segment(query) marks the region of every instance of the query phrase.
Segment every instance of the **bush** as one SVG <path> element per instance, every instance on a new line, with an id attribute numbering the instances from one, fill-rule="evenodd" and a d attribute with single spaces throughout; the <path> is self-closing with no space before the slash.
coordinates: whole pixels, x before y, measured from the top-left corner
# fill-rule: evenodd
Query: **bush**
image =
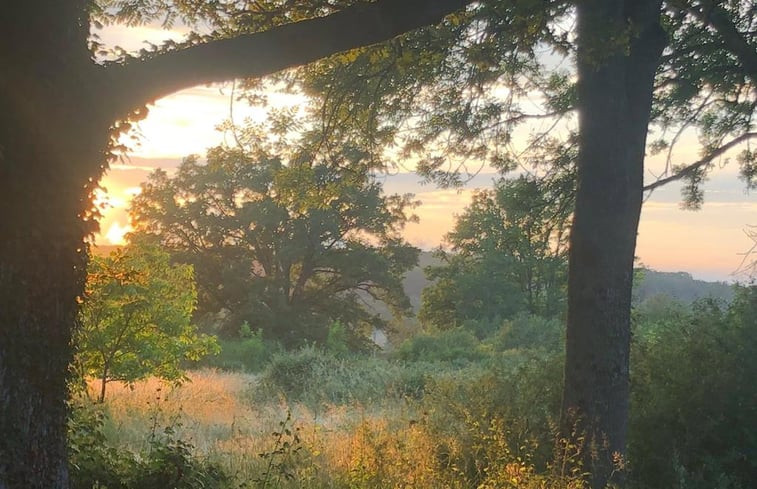
<path id="1" fill-rule="evenodd" d="M 105 414 L 101 406 L 96 406 L 89 404 L 72 404 L 68 430 L 69 470 L 72 489 L 91 489 L 97 487 L 106 487 L 110 489 L 125 489 L 129 486 L 124 483 L 123 475 L 134 472 L 136 465 L 136 460 L 131 452 L 116 449 L 107 445 L 103 430 Z"/>
<path id="2" fill-rule="evenodd" d="M 497 331 L 498 331 L 503 323 L 503 321 L 500 317 L 496 316 L 492 318 L 468 319 L 463 321 L 461 325 L 464 329 L 471 331 L 477 338 L 481 340 L 490 336 Z"/>
<path id="3" fill-rule="evenodd" d="M 205 367 L 234 371 L 241 371 L 253 373 L 262 371 L 276 353 L 282 351 L 282 346 L 277 342 L 264 339 L 259 331 L 252 331 L 245 322 L 240 329 L 239 339 L 218 339 L 220 350 L 218 355 L 207 358 L 200 364 Z"/>
<path id="4" fill-rule="evenodd" d="M 73 406 L 69 424 L 69 460 L 71 489 L 91 489 L 96 488 L 119 489 L 227 489 L 233 488 L 232 479 L 216 464 L 193 455 L 193 445 L 175 438 L 173 427 L 168 427 L 158 436 L 153 435 L 145 452 L 136 454 L 128 450 L 109 446 L 102 431 L 106 414 L 100 406 L 81 403 Z"/>
<path id="5" fill-rule="evenodd" d="M 205 460 L 193 455 L 192 451 L 194 447 L 185 441 L 174 439 L 169 429 L 165 437 L 152 442 L 147 456 L 140 458 L 134 473 L 127 476 L 130 488 L 139 489 L 229 489 L 233 488 L 232 479 L 216 464 Z"/>
<path id="6" fill-rule="evenodd" d="M 353 402 L 362 404 L 381 403 L 387 399 L 421 398 L 430 379 L 443 376 L 456 368 L 452 365 L 441 367 L 437 362 L 398 362 L 379 357 L 354 354 L 338 358 L 332 354 L 313 347 L 305 347 L 300 350 L 276 354 L 261 376 L 253 396 L 255 400 L 271 399 L 283 395 L 290 401 L 298 401 L 313 405 L 324 404 L 342 404 Z"/>
<path id="7" fill-rule="evenodd" d="M 504 321 L 498 332 L 493 336 L 489 342 L 495 351 L 503 351 L 515 349 L 541 350 L 549 352 L 557 352 L 563 349 L 565 331 L 564 322 L 553 318 L 549 319 L 531 315 L 520 315 L 510 320 Z"/>
<path id="8" fill-rule="evenodd" d="M 325 349 L 332 354 L 336 356 L 344 356 L 348 354 L 350 350 L 349 343 L 349 337 L 348 332 L 344 325 L 340 321 L 335 321 L 329 326 L 325 345 Z"/>
<path id="9" fill-rule="evenodd" d="M 440 440 L 437 450 L 437 457 L 442 465 L 458 472 L 464 479 L 464 487 L 499 487 L 491 476 L 502 468 L 503 456 L 508 462 L 527 461 L 531 471 L 545 472 L 554 457 L 556 419 L 559 415 L 562 375 L 562 357 L 558 355 L 549 356 L 539 355 L 525 356 L 519 353 L 515 359 L 506 354 L 498 358 L 486 369 L 460 371 L 458 375 L 452 375 L 432 380 L 421 403 L 422 412 L 429 413 L 428 425 L 434 439 Z"/>
<path id="10" fill-rule="evenodd" d="M 647 318 L 639 316 L 632 355 L 632 403 L 629 453 L 632 470 L 632 480 L 636 486 L 645 488 L 728 488 L 735 489 L 753 487 L 757 477 L 757 335 L 757 287 L 738 288 L 734 302 L 727 309 L 712 300 L 698 302 L 685 314 L 665 315 L 655 314 Z"/>
<path id="11" fill-rule="evenodd" d="M 336 359 L 311 346 L 307 346 L 294 351 L 282 352 L 275 354 L 262 373 L 260 380 L 260 386 L 274 392 L 278 390 L 292 400 L 302 398 L 306 391 L 312 386 L 319 371 L 323 370 L 325 365 L 333 367 L 336 363 Z"/>
<path id="12" fill-rule="evenodd" d="M 438 332 L 434 334 L 422 334 L 405 341 L 395 352 L 395 356 L 401 360 L 415 362 L 421 361 L 426 362 L 450 362 L 460 365 L 485 359 L 486 355 L 480 346 L 480 342 L 472 332 L 466 329 L 459 327 L 454 329 Z"/>

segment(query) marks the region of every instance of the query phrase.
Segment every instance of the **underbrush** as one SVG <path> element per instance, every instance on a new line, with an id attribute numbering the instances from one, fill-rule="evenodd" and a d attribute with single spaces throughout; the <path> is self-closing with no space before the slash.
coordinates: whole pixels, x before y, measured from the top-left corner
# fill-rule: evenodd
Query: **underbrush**
<path id="1" fill-rule="evenodd" d="M 555 322 L 524 318 L 507 322 L 488 337 L 481 338 L 459 329 L 414 338 L 390 355 L 363 355 L 328 352 L 312 347 L 289 352 L 276 352 L 258 374 L 208 370 L 189 373 L 190 381 L 176 388 L 151 380 L 130 387 L 113 385 L 104 406 L 81 404 L 71 422 L 72 471 L 75 488 L 187 487 L 379 489 L 397 487 L 471 489 L 508 488 L 583 489 L 585 449 L 577 432 L 569 441 L 560 437 L 558 427 L 563 361 Z M 757 424 L 757 384 L 757 293 L 754 288 L 742 290 L 729 308 L 703 301 L 687 312 L 672 304 L 671 312 L 637 313 L 632 360 L 633 390 L 629 459 L 617 462 L 632 489 L 697 488 L 747 489 L 757 478 Z"/>
<path id="2" fill-rule="evenodd" d="M 220 464 L 197 454 L 191 444 L 177 437 L 172 427 L 167 426 L 158 431 L 153 431 L 147 439 L 147 448 L 135 452 L 109 441 L 104 434 L 104 426 L 107 415 L 103 407 L 80 402 L 74 409 L 69 424 L 69 452 L 71 484 L 72 489 L 167 489 L 224 489 L 236 487 L 233 480 Z"/>
<path id="3" fill-rule="evenodd" d="M 328 404 L 323 396 L 315 403 L 287 399 L 282 392 L 266 401 L 256 389 L 273 393 L 273 383 L 262 388 L 254 376 L 216 372 L 191 373 L 192 382 L 178 387 L 163 387 L 150 382 L 135 385 L 133 390 L 115 388 L 104 406 L 80 404 L 71 423 L 75 489 L 94 487 L 150 487 L 355 488 L 415 487 L 419 488 L 576 487 L 573 474 L 559 474 L 549 460 L 553 433 L 548 422 L 532 422 L 547 432 L 538 434 L 513 418 L 513 411 L 501 407 L 510 405 L 517 385 L 494 389 L 494 371 L 468 369 L 435 374 L 428 369 L 423 396 L 410 397 L 394 389 L 384 390 L 385 398 L 365 403 L 352 399 Z M 385 360 L 363 358 L 365 372 L 377 369 L 384 361 L 382 376 L 401 371 L 402 366 Z M 231 391 L 223 399 L 214 390 L 215 379 Z M 344 368 L 330 371 L 332 384 L 349 363 L 336 363 Z M 340 390 L 354 381 L 354 372 L 342 380 Z M 311 402 L 314 394 L 304 396 Z M 537 371 L 531 365 L 522 368 Z"/>
<path id="4" fill-rule="evenodd" d="M 419 399 L 423 396 L 429 379 L 464 373 L 460 368 L 435 362 L 396 362 L 374 356 L 360 356 L 338 357 L 313 347 L 306 347 L 297 351 L 276 354 L 260 376 L 258 385 L 251 393 L 253 400 L 259 402 L 280 396 L 291 402 L 300 402 L 312 407 L 331 404 L 354 404 L 367 405 L 380 404 L 389 400 Z"/>

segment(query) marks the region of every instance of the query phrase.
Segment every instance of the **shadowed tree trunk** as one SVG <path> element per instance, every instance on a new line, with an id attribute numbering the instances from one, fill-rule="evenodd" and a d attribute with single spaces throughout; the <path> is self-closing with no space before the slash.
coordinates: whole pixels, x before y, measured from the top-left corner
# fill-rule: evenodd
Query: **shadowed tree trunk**
<path id="1" fill-rule="evenodd" d="M 0 405 L 0 488 L 54 488 L 67 486 L 65 431 L 66 427 L 67 370 L 71 356 L 71 334 L 77 312 L 77 296 L 81 293 L 85 274 L 84 237 L 93 227 L 82 219 L 89 207 L 88 191 L 101 174 L 110 121 L 96 113 L 94 77 L 96 67 L 92 64 L 86 43 L 89 24 L 85 0 L 44 5 L 18 1 L 4 8 L 0 20 L 0 205 Z"/>
<path id="2" fill-rule="evenodd" d="M 446 14 L 465 6 L 466 0 L 383 0 L 346 9 L 336 14 L 225 41 L 215 41 L 122 66 L 100 67 L 92 61 L 87 46 L 91 0 L 24 0 L 4 5 L 0 18 L 0 239 L 0 489 L 51 489 L 68 487 L 65 432 L 66 428 L 67 372 L 72 355 L 71 340 L 86 271 L 85 237 L 94 230 L 90 193 L 105 168 L 112 124 L 138 107 L 177 90 L 204 83 L 246 76 L 260 76 L 318 59 L 340 51 L 385 40 L 413 28 L 437 22 Z"/>
<path id="3" fill-rule="evenodd" d="M 578 165 L 578 190 L 570 242 L 568 315 L 563 413 L 563 429 L 568 436 L 572 431 L 585 438 L 581 457 L 593 488 L 603 488 L 608 481 L 622 483 L 622 471 L 617 463 L 625 453 L 629 398 L 630 311 L 634 253 L 642 200 L 643 168 L 654 76 L 667 37 L 659 26 L 660 0 L 592 0 L 578 3 L 578 86 L 580 131 Z M 629 46 L 622 33 L 630 31 L 632 36 Z"/>

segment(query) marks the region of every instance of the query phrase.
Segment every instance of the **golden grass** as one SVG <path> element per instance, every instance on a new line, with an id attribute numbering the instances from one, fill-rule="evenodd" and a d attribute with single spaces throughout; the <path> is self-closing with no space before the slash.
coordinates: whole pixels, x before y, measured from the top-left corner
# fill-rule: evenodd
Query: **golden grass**
<path id="1" fill-rule="evenodd" d="M 280 398 L 253 405 L 248 393 L 257 380 L 254 375 L 205 370 L 188 373 L 189 381 L 177 386 L 166 384 L 153 378 L 130 385 L 114 382 L 108 385 L 106 402 L 109 418 L 106 434 L 112 443 L 138 450 L 144 448 L 153 434 L 160 434 L 166 426 L 171 426 L 177 436 L 191 443 L 200 455 L 211 456 L 223 464 L 230 472 L 242 478 L 253 478 L 264 469 L 266 462 L 260 455 L 280 449 L 282 441 L 277 442 L 274 433 L 281 431 L 288 412 L 292 416 L 286 427 L 299 438 L 297 442 L 290 435 L 284 439 L 301 448 L 296 454 L 300 481 L 307 475 L 315 485 L 314 478 L 339 479 L 353 487 L 378 484 L 385 488 L 389 480 L 406 487 L 428 487 L 433 477 L 433 441 L 412 418 L 411 412 L 405 407 L 395 407 L 390 417 L 385 408 L 379 412 L 373 406 L 369 411 L 360 405 L 322 406 L 317 412 L 301 404 L 289 404 Z"/>
<path id="2" fill-rule="evenodd" d="M 112 444 L 142 450 L 153 436 L 158 435 L 169 425 L 174 435 L 194 446 L 198 455 L 211 457 L 241 481 L 254 481 L 268 471 L 274 482 L 265 487 L 291 488 L 300 487 L 367 489 L 390 488 L 466 488 L 463 473 L 446 462 L 462 455 L 459 441 L 452 437 L 441 439 L 429 429 L 423 414 L 397 400 L 387 401 L 386 405 L 365 407 L 360 405 L 323 406 L 316 411 L 301 404 L 288 404 L 282 398 L 254 404 L 249 392 L 257 380 L 254 375 L 206 370 L 189 373 L 189 381 L 179 386 L 167 385 L 153 378 L 130 386 L 114 383 L 109 387 L 106 403 L 109 419 L 105 433 Z M 477 450 L 489 452 L 487 458 L 495 463 L 487 469 L 488 476 L 480 488 L 517 487 L 574 487 L 562 483 L 546 484 L 545 479 L 535 478 L 531 467 L 512 457 L 502 440 L 484 440 Z M 495 432 L 504 432 L 504 427 L 498 426 Z M 269 466 L 272 454 L 276 463 Z"/>

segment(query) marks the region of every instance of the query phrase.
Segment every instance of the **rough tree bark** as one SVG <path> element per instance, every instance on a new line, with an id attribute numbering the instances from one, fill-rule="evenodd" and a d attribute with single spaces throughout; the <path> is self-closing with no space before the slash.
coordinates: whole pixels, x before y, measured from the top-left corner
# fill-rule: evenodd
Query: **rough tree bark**
<path id="1" fill-rule="evenodd" d="M 67 486 L 65 433 L 66 421 L 66 373 L 71 356 L 70 339 L 76 316 L 76 300 L 82 289 L 85 268 L 83 238 L 90 226 L 82 219 L 89 207 L 87 195 L 92 186 L 89 178 L 99 178 L 110 122 L 98 115 L 92 103 L 95 89 L 92 82 L 96 68 L 87 49 L 88 21 L 86 0 L 79 0 L 44 6 L 36 2 L 16 2 L 4 7 L 0 20 L 0 203 L 3 212 L 0 217 L 0 434 L 0 488 L 54 488 Z"/>
<path id="2" fill-rule="evenodd" d="M 604 488 L 608 482 L 623 482 L 618 462 L 625 453 L 629 398 L 630 311 L 634 253 L 642 200 L 643 166 L 655 71 L 667 39 L 659 23 L 660 0 L 589 0 L 578 3 L 578 96 L 580 128 L 576 206 L 570 241 L 567 338 L 563 406 L 563 430 L 584 438 L 581 458 L 593 489 Z"/>
<path id="3" fill-rule="evenodd" d="M 246 76 L 260 76 L 344 50 L 384 40 L 416 27 L 431 24 L 468 3 L 462 0 L 386 0 L 347 9 L 338 14 L 227 41 L 219 41 L 160 56 L 145 62 L 134 61 L 123 67 L 104 68 L 93 63 L 88 48 L 90 0 L 27 0 L 6 5 L 0 17 L 0 207 L 4 211 L 0 216 L 0 489 L 51 489 L 68 487 L 65 431 L 66 427 L 67 373 L 72 354 L 71 338 L 77 315 L 77 299 L 83 291 L 86 263 L 84 239 L 92 230 L 90 192 L 106 167 L 106 153 L 113 123 L 153 99 L 201 83 Z"/>

